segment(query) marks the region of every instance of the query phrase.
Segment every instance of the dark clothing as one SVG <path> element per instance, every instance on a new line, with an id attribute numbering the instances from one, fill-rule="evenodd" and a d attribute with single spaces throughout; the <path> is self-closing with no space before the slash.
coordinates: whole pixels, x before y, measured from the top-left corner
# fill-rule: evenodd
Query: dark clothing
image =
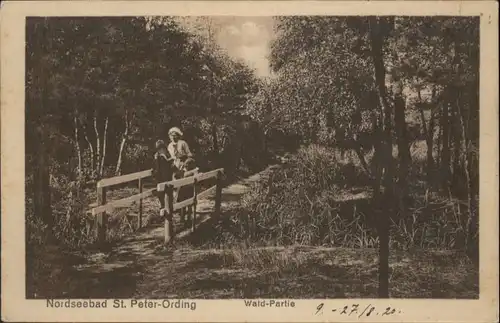
<path id="1" fill-rule="evenodd" d="M 157 183 L 165 182 L 166 181 L 170 181 L 172 178 L 172 161 L 168 161 L 166 155 L 157 153 L 156 155 L 155 153 L 154 168 L 153 166 L 154 172 L 154 176 Z"/>
<path id="2" fill-rule="evenodd" d="M 163 153 L 156 153 L 153 171 L 154 178 L 157 184 L 174 180 L 175 179 L 179 179 L 184 177 L 184 172 L 195 168 L 195 161 L 191 158 L 186 159 L 183 165 L 183 169 L 178 169 L 174 164 L 172 160 L 168 161 L 167 159 L 167 155 Z M 177 195 L 182 198 L 187 194 L 193 191 L 191 185 L 182 187 L 178 190 L 177 194 L 174 191 L 174 195 Z M 158 191 L 157 196 L 160 201 L 161 207 L 163 210 L 165 207 L 165 196 L 166 192 L 164 191 L 159 193 Z"/>
<path id="3" fill-rule="evenodd" d="M 163 154 L 158 154 L 158 152 L 155 156 L 153 171 L 156 184 L 158 184 L 172 180 L 172 167 L 171 162 L 167 160 L 166 156 Z M 161 207 L 162 209 L 165 208 L 165 191 L 161 192 L 157 192 L 157 195 L 160 201 Z"/>

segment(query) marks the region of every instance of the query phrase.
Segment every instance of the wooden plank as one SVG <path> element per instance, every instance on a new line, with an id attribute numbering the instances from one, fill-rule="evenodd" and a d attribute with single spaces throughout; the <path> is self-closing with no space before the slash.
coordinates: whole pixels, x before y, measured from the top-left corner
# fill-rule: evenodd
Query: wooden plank
<path id="1" fill-rule="evenodd" d="M 212 191 L 216 189 L 217 185 L 215 185 L 200 193 L 198 193 L 196 197 L 197 197 L 196 201 L 199 201 L 200 199 L 205 197 L 209 195 L 213 192 Z M 185 201 L 194 202 L 194 197 L 184 201 L 174 204 L 174 210 L 178 210 L 181 207 L 188 206 L 186 205 L 182 205 Z M 166 208 L 159 211 L 163 212 L 168 212 L 168 209 Z"/>
<path id="2" fill-rule="evenodd" d="M 104 187 L 116 185 L 128 182 L 142 178 L 144 178 L 152 176 L 152 169 L 148 170 L 129 174 L 115 177 L 102 179 L 97 183 L 97 187 Z"/>
<path id="3" fill-rule="evenodd" d="M 217 173 L 216 193 L 215 198 L 215 207 L 214 216 L 217 217 L 215 218 L 220 217 L 221 209 L 222 189 L 222 172 L 219 170 Z"/>
<path id="4" fill-rule="evenodd" d="M 178 188 L 194 183 L 194 176 L 190 176 L 192 177 L 187 177 L 176 180 L 169 182 L 169 185 L 172 185 L 174 189 L 175 188 Z"/>
<path id="5" fill-rule="evenodd" d="M 180 209 L 188 206 L 194 204 L 194 202 L 195 200 L 194 197 L 190 198 L 180 202 L 174 204 L 174 209 L 173 207 L 174 212 Z M 163 212 L 167 212 L 168 214 L 168 208 L 166 208 L 159 211 Z"/>
<path id="6" fill-rule="evenodd" d="M 171 181 L 160 183 L 157 186 L 158 193 L 164 191 L 167 185 L 172 185 L 174 189 L 175 188 L 179 188 L 188 185 L 193 184 L 195 177 L 198 182 L 211 178 L 215 178 L 219 172 L 223 173 L 223 169 L 222 168 L 214 170 L 213 170 L 206 173 L 198 173 L 197 175 L 183 178 L 181 179 Z"/>
<path id="7" fill-rule="evenodd" d="M 156 189 L 151 189 L 141 193 L 130 196 L 119 200 L 113 201 L 110 202 L 104 205 L 99 206 L 93 209 L 92 210 L 92 215 L 101 214 L 99 213 L 112 211 L 114 208 L 122 206 L 126 206 L 131 203 L 153 195 L 154 190 Z"/>
<path id="8" fill-rule="evenodd" d="M 169 185 L 166 189 L 166 198 L 168 198 L 168 203 L 167 201 L 166 207 L 168 208 L 168 212 L 165 217 L 165 238 L 164 243 L 168 243 L 173 239 L 175 231 L 174 229 L 173 216 L 174 211 L 173 194 L 173 187 Z"/>
<path id="9" fill-rule="evenodd" d="M 198 200 L 207 196 L 211 194 L 214 189 L 216 189 L 217 185 L 215 185 L 202 192 L 197 194 L 197 196 Z"/>
<path id="10" fill-rule="evenodd" d="M 193 184 L 193 198 L 194 200 L 192 209 L 191 220 L 191 230 L 193 233 L 195 232 L 196 224 L 197 204 L 198 198 L 198 192 L 197 194 L 198 188 L 197 181 L 196 178 Z"/>
<path id="11" fill-rule="evenodd" d="M 192 177 L 181 178 L 181 179 L 165 182 L 158 184 L 157 187 L 158 192 L 160 192 L 164 191 L 166 186 L 170 184 L 173 188 L 177 188 L 191 184 L 194 182 L 194 176 L 190 176 Z"/>
<path id="12" fill-rule="evenodd" d="M 107 222 L 107 216 L 105 212 L 100 212 L 96 219 L 97 240 L 99 244 L 103 244 L 106 240 Z M 102 206 L 106 204 L 106 188 L 102 187 L 98 187 L 97 190 L 97 205 Z"/>
<path id="13" fill-rule="evenodd" d="M 193 197 L 191 198 L 190 198 L 180 202 L 174 204 L 174 211 L 175 211 L 193 204 L 194 202 L 194 197 Z"/>
<path id="14" fill-rule="evenodd" d="M 143 203 L 143 199 L 142 196 L 139 202 L 139 206 L 138 223 L 138 228 L 139 230 L 142 226 L 142 221 Z M 139 190 L 139 194 L 142 194 L 143 192 L 143 185 L 142 178 L 139 178 L 138 183 Z"/>
<path id="15" fill-rule="evenodd" d="M 223 171 L 223 169 L 217 169 L 205 173 L 201 173 L 197 175 L 196 176 L 196 180 L 197 178 L 198 182 L 208 179 L 213 178 L 215 178 L 219 172 Z"/>
<path id="16" fill-rule="evenodd" d="M 198 167 L 194 169 L 189 171 L 185 172 L 184 176 L 187 177 L 192 176 L 198 174 L 199 169 Z"/>

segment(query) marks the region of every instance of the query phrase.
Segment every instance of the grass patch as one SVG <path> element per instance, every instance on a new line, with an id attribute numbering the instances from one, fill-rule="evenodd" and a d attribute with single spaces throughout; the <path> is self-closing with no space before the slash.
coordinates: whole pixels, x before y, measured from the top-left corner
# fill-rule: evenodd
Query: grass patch
<path id="1" fill-rule="evenodd" d="M 372 203 L 372 191 L 369 178 L 354 155 L 348 153 L 344 156 L 337 151 L 318 146 L 312 145 L 300 149 L 284 167 L 272 170 L 267 179 L 252 185 L 250 190 L 241 199 L 240 207 L 234 211 L 230 222 L 216 234 L 221 245 L 229 244 L 239 240 L 250 240 L 261 245 L 295 245 L 334 246 L 350 248 L 372 248 L 378 246 L 377 224 L 379 216 L 385 216 L 384 211 L 376 209 Z M 426 190 L 419 182 L 410 178 L 410 196 L 405 213 L 396 213 L 391 216 L 391 248 L 407 250 L 418 248 L 438 248 L 452 250 L 467 250 L 477 248 L 478 240 L 478 232 L 469 231 L 471 219 L 478 221 L 478 217 L 472 216 L 462 201 L 452 197 L 445 197 Z M 370 152 L 364 160 L 371 161 Z M 414 153 L 422 155 L 421 151 L 417 149 Z"/>
<path id="2" fill-rule="evenodd" d="M 221 249 L 193 250 L 190 246 L 179 247 L 161 261 L 148 268 L 148 272 L 137 288 L 137 297 L 153 296 L 155 298 L 172 297 L 185 298 L 285 298 L 368 298 L 377 297 L 377 251 L 372 249 L 329 248 L 296 246 L 287 248 L 273 247 L 248 249 L 243 247 Z M 436 251 L 416 251 L 414 252 L 394 252 L 391 257 L 391 297 L 402 298 L 478 298 L 477 273 L 465 255 L 459 253 Z"/>

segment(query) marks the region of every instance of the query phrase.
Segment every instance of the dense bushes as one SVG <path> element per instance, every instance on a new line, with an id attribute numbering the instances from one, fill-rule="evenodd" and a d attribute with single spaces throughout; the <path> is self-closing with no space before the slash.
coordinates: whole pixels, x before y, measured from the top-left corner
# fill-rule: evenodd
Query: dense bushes
<path id="1" fill-rule="evenodd" d="M 368 180 L 358 161 L 353 156 L 342 159 L 339 152 L 323 147 L 313 145 L 300 149 L 285 166 L 272 172 L 269 179 L 256 184 L 243 198 L 240 209 L 234 219 L 237 234 L 225 235 L 226 239 L 244 238 L 258 244 L 273 245 L 321 245 L 345 247 L 374 247 L 378 246 L 377 223 L 377 211 L 372 207 L 371 190 L 367 185 Z M 436 248 L 465 250 L 470 241 L 467 237 L 472 236 L 472 243 L 477 246 L 477 232 L 469 232 L 471 218 L 461 201 L 420 190 L 417 185 L 412 192 L 413 205 L 405 216 L 397 215 L 391 220 L 391 247 L 399 249 L 424 248 Z"/>

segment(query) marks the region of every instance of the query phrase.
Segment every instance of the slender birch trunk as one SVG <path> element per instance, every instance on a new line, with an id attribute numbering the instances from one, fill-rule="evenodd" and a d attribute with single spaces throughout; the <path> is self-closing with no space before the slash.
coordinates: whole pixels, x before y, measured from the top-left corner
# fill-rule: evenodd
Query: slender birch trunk
<path id="1" fill-rule="evenodd" d="M 461 129 L 461 133 L 463 140 L 461 141 L 463 154 L 464 154 L 463 159 L 463 165 L 464 171 L 466 178 L 466 184 L 467 182 L 466 189 L 467 199 L 469 211 L 472 212 L 473 202 L 473 195 L 471 190 L 472 184 L 469 168 L 471 162 L 470 159 L 471 155 L 469 151 L 470 141 L 467 136 L 466 129 L 466 123 L 464 119 L 463 113 L 461 110 L 460 106 L 457 106 L 457 110 L 459 117 L 460 125 Z"/>
<path id="2" fill-rule="evenodd" d="M 82 177 L 82 156 L 81 149 L 79 141 L 79 128 L 77 115 L 77 111 L 75 109 L 74 122 L 74 133 L 75 139 L 74 137 L 75 143 L 75 148 L 77 153 L 78 163 L 77 169 L 78 179 L 80 180 Z"/>
<path id="3" fill-rule="evenodd" d="M 100 140 L 100 136 L 98 128 L 97 119 L 97 111 L 95 111 L 93 118 L 93 123 L 96 139 L 96 149 L 95 153 L 96 159 L 96 163 L 94 171 L 97 176 L 99 174 L 100 164 L 101 153 Z"/>
<path id="4" fill-rule="evenodd" d="M 121 175 L 121 167 L 123 160 L 123 154 L 127 140 L 128 140 L 129 128 L 129 124 L 128 111 L 126 111 L 125 116 L 125 129 L 122 138 L 120 146 L 118 159 L 117 162 L 115 171 L 115 175 Z"/>
<path id="5" fill-rule="evenodd" d="M 107 136 L 108 124 L 109 118 L 107 117 L 106 116 L 105 120 L 103 137 L 102 154 L 102 159 L 100 165 L 99 176 L 101 177 L 103 176 L 105 161 L 106 154 Z"/>
<path id="6" fill-rule="evenodd" d="M 84 134 L 84 138 L 88 145 L 90 150 L 90 157 L 91 165 L 91 169 L 94 170 L 95 162 L 94 148 L 91 142 L 88 137 L 87 131 L 85 128 Z"/>

